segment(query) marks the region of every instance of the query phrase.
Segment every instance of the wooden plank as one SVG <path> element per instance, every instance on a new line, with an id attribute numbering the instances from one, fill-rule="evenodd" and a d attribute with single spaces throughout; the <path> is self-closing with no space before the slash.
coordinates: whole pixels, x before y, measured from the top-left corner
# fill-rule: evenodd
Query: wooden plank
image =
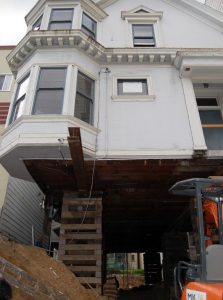
<path id="1" fill-rule="evenodd" d="M 99 272 L 101 271 L 101 267 L 99 266 L 70 266 L 69 269 L 74 272 L 83 271 L 83 272 L 86 271 Z"/>
<path id="2" fill-rule="evenodd" d="M 65 255 L 60 258 L 64 261 L 68 261 L 66 260 L 71 261 L 94 261 L 94 260 L 96 261 L 101 259 L 101 255 Z"/>
<path id="3" fill-rule="evenodd" d="M 68 230 L 80 230 L 78 229 L 85 230 L 94 230 L 101 229 L 102 225 L 100 224 L 61 224 L 61 229 Z"/>
<path id="4" fill-rule="evenodd" d="M 71 219 L 76 218 L 82 218 L 85 214 L 86 218 L 90 217 L 94 218 L 95 217 L 99 217 L 101 216 L 101 212 L 83 211 L 79 212 L 75 211 L 64 211 L 63 209 L 62 214 L 62 218 L 68 218 L 66 219 L 71 218 Z"/>
<path id="5" fill-rule="evenodd" d="M 82 145 L 81 137 L 80 128 L 69 128 L 69 131 L 70 137 L 67 138 L 68 140 L 69 147 L 73 165 L 73 169 L 74 173 L 77 183 L 77 187 L 81 190 L 85 190 L 87 189 L 86 176 L 84 166 L 84 159 Z"/>
<path id="6" fill-rule="evenodd" d="M 92 284 L 100 284 L 101 282 L 101 278 L 89 277 L 78 277 L 78 281 L 79 279 L 80 283 L 85 284 L 87 283 Z"/>
<path id="7" fill-rule="evenodd" d="M 223 124 L 202 124 L 202 127 L 205 128 L 223 128 Z"/>
<path id="8" fill-rule="evenodd" d="M 61 234 L 60 237 L 61 240 L 72 239 L 81 240 L 79 239 L 84 240 L 97 240 L 102 238 L 102 234 L 100 233 L 87 233 L 89 234 L 78 232 L 80 233 L 72 234 Z"/>
<path id="9" fill-rule="evenodd" d="M 65 250 L 101 250 L 101 244 L 66 244 L 64 247 Z"/>
<path id="10" fill-rule="evenodd" d="M 102 199 L 100 198 L 90 198 L 90 201 L 89 198 L 77 198 L 73 199 L 69 197 L 69 198 L 65 196 L 63 199 L 63 205 L 75 205 L 75 204 L 77 205 L 88 204 L 92 205 L 97 204 L 101 206 L 102 205 L 101 202 Z"/>

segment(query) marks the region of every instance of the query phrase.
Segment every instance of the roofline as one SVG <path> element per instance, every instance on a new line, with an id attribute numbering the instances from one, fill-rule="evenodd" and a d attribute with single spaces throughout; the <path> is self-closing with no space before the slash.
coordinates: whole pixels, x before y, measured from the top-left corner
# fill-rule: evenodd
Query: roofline
<path id="1" fill-rule="evenodd" d="M 15 48 L 17 46 L 15 45 L 0 45 L 0 50 L 11 50 Z"/>

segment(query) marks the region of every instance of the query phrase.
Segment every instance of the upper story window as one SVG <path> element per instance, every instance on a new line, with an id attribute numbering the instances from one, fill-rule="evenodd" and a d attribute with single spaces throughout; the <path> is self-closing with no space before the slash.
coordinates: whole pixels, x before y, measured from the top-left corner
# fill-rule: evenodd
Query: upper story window
<path id="1" fill-rule="evenodd" d="M 28 75 L 18 83 L 15 99 L 13 108 L 11 118 L 11 122 L 15 121 L 18 118 L 23 114 L 24 110 L 25 99 L 26 97 L 29 81 L 30 75 Z"/>
<path id="2" fill-rule="evenodd" d="M 155 42 L 155 38 L 153 26 L 152 24 L 134 24 L 132 25 L 133 35 L 133 41 L 134 47 L 153 47 L 156 45 Z"/>
<path id="3" fill-rule="evenodd" d="M 83 13 L 82 20 L 82 29 L 85 33 L 89 35 L 94 39 L 96 39 L 96 34 L 97 24 L 95 20 L 94 20 L 89 16 L 85 13 Z"/>
<path id="4" fill-rule="evenodd" d="M 62 113 L 64 94 L 66 74 L 67 68 L 63 67 L 64 68 L 41 68 L 36 93 L 35 102 L 33 110 L 33 114 L 60 114 Z"/>
<path id="5" fill-rule="evenodd" d="M 128 32 L 127 31 L 128 37 L 128 45 L 135 47 L 161 47 L 163 44 L 161 34 L 161 29 L 160 22 L 162 18 L 163 14 L 161 11 L 155 11 L 147 7 L 141 5 L 129 11 L 122 11 L 121 14 L 123 20 L 127 20 Z"/>
<path id="6" fill-rule="evenodd" d="M 48 30 L 68 30 L 72 28 L 73 13 L 73 9 L 71 8 L 67 8 L 69 9 L 52 9 L 50 18 Z"/>
<path id="7" fill-rule="evenodd" d="M 10 91 L 12 80 L 12 75 L 10 74 L 0 74 L 0 91 Z"/>
<path id="8" fill-rule="evenodd" d="M 95 83 L 92 79 L 80 72 L 78 72 L 77 81 L 76 93 L 75 108 L 74 116 L 90 124 L 94 123 L 93 122 L 93 111 Z"/>
<path id="9" fill-rule="evenodd" d="M 32 30 L 36 31 L 40 30 L 42 20 L 43 16 L 42 14 L 34 23 L 32 27 Z"/>

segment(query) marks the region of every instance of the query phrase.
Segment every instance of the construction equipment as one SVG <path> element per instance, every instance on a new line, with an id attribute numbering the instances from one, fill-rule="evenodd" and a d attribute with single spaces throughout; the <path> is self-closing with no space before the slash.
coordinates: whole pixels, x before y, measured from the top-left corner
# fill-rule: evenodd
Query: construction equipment
<path id="1" fill-rule="evenodd" d="M 187 180 L 178 182 L 169 190 L 172 194 L 191 197 L 192 209 L 194 224 L 193 223 L 194 232 L 188 234 L 189 238 L 189 262 L 180 261 L 174 271 L 174 287 L 176 300 L 223 300 L 223 228 L 222 215 L 223 193 L 223 180 L 202 178 L 194 178 Z"/>

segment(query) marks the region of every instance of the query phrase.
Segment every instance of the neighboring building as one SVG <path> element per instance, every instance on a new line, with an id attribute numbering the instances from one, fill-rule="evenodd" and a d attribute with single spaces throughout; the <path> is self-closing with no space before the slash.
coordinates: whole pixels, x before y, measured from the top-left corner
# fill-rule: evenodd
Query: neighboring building
<path id="1" fill-rule="evenodd" d="M 2 165 L 0 165 L 0 231 L 10 236 L 20 242 L 28 244 L 32 244 L 32 230 L 36 239 L 42 234 L 44 212 L 40 204 L 43 200 L 43 194 L 37 185 L 33 183 L 11 177 Z M 6 120 L 11 99 L 14 92 L 14 83 L 15 85 L 14 77 L 8 65 L 6 58 L 15 47 L 13 46 L 0 46 L 0 133 L 4 131 Z"/>
<path id="2" fill-rule="evenodd" d="M 223 1 L 221 0 L 206 0 L 205 3 L 207 5 L 213 8 L 222 12 L 223 12 Z"/>
<path id="3" fill-rule="evenodd" d="M 141 0 L 136 2 L 132 0 L 102 0 L 95 2 L 88 0 L 39 0 L 26 17 L 28 32 L 8 57 L 9 66 L 16 77 L 16 92 L 12 100 L 6 129 L 2 133 L 0 149 L 0 160 L 10 175 L 25 180 L 35 180 L 46 195 L 46 205 L 50 218 L 60 223 L 59 256 L 82 281 L 98 287 L 106 276 L 106 253 L 150 253 L 165 252 L 171 251 L 170 241 L 177 242 L 170 233 L 176 224 L 183 233 L 191 230 L 188 199 L 175 197 L 167 192 L 170 186 L 177 181 L 193 177 L 223 176 L 223 123 L 222 118 L 223 96 L 223 14 L 193 0 Z M 177 255 L 167 256 L 176 259 L 182 252 L 178 243 Z"/>
<path id="4" fill-rule="evenodd" d="M 14 49 L 14 46 L 0 46 L 0 133 L 4 130 L 5 124 L 7 118 L 9 106 L 11 101 L 14 82 L 13 76 L 7 62 L 6 58 L 10 52 Z M 8 180 L 9 176 L 5 169 L 0 165 L 0 179 L 1 177 L 0 186 L 0 212 L 3 205 L 6 193 L 7 185 Z"/>

